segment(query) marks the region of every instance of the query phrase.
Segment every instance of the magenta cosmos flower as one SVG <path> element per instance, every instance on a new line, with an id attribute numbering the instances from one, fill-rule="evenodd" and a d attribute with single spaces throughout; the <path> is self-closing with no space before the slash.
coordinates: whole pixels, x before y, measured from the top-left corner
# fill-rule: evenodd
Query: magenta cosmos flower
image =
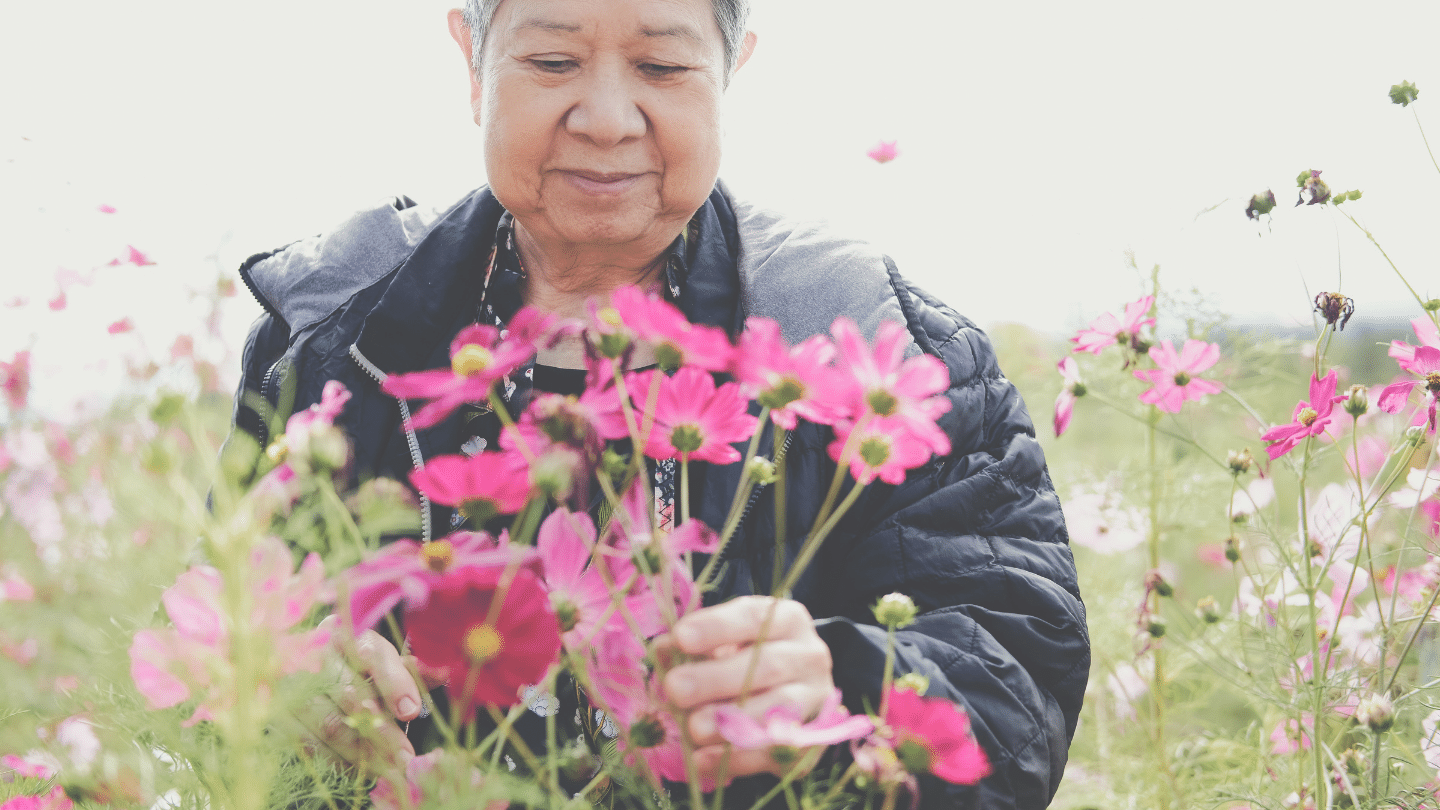
<path id="1" fill-rule="evenodd" d="M 939 443 L 932 443 L 933 434 L 916 434 L 911 424 L 894 417 L 880 417 L 870 416 L 857 426 L 847 421 L 836 425 L 836 437 L 828 447 L 829 456 L 838 463 L 848 463 L 852 477 L 861 485 L 867 485 L 878 478 L 887 483 L 897 485 L 902 483 L 908 470 L 924 465 L 936 453 L 945 454 L 949 448 L 948 438 L 937 431 Z"/>
<path id="2" fill-rule="evenodd" d="M 1123 320 L 1110 313 L 1105 313 L 1095 319 L 1070 340 L 1076 344 L 1073 350 L 1077 352 L 1089 352 L 1097 356 L 1106 348 L 1112 345 L 1135 348 L 1139 343 L 1140 330 L 1146 326 L 1155 327 L 1155 318 L 1147 316 L 1154 301 L 1154 296 L 1146 296 L 1125 307 Z"/>
<path id="3" fill-rule="evenodd" d="M 596 541 L 596 529 L 588 514 L 574 512 L 561 508 L 552 513 L 542 524 L 537 534 L 537 550 L 546 587 L 559 624 L 565 647 L 573 652 L 582 652 L 606 626 L 625 628 L 624 617 L 619 609 L 611 610 L 612 597 L 599 564 L 592 564 Z M 663 632 L 655 602 L 647 593 L 640 591 L 622 598 L 625 609 L 647 633 Z M 625 582 L 615 582 L 617 589 Z"/>
<path id="4" fill-rule="evenodd" d="M 769 318 L 753 317 L 748 319 L 735 356 L 733 373 L 746 394 L 770 409 L 770 418 L 777 426 L 794 431 L 798 418 L 819 424 L 833 424 L 845 414 L 844 393 L 846 389 L 846 376 L 832 365 L 837 352 L 833 343 L 824 336 L 817 335 L 792 348 L 784 342 L 779 325 Z"/>
<path id="5" fill-rule="evenodd" d="M 431 460 L 422 468 L 411 473 L 411 483 L 422 493 L 437 503 L 458 508 L 462 515 L 472 520 L 472 525 L 477 529 L 497 514 L 513 514 L 525 505 L 531 493 L 527 462 L 519 452 L 504 451 L 491 453 L 480 453 L 470 457 L 457 455 L 439 456 Z"/>
<path id="6" fill-rule="evenodd" d="M 960 706 L 944 698 L 924 698 L 912 692 L 892 687 L 888 699 L 884 721 L 891 735 L 890 741 L 896 754 L 910 773 L 928 772 L 948 782 L 965 785 L 974 784 L 991 772 L 988 759 L 971 732 L 968 715 Z"/>
<path id="7" fill-rule="evenodd" d="M 230 624 L 223 601 L 225 585 L 218 570 L 200 565 L 180 575 L 175 583 L 161 597 L 174 628 L 138 630 L 129 651 L 132 677 L 152 710 L 174 706 L 199 693 L 203 699 L 186 725 L 214 717 L 214 712 L 228 707 L 234 699 L 230 674 Z M 250 628 L 263 634 L 273 646 L 273 667 L 264 680 L 302 671 L 319 672 L 329 634 L 320 630 L 290 632 L 318 602 L 327 601 L 323 564 L 317 554 L 308 555 L 295 575 L 290 550 L 277 538 L 267 538 L 253 548 L 250 559 Z"/>
<path id="8" fill-rule="evenodd" d="M 1429 318 L 1421 316 L 1413 319 L 1411 323 L 1420 345 L 1440 349 L 1440 330 Z M 1397 360 L 1403 368 L 1408 368 L 1408 364 L 1413 363 L 1417 347 L 1402 341 L 1393 341 L 1388 352 L 1389 356 Z"/>
<path id="9" fill-rule="evenodd" d="M 1078 366 L 1071 357 L 1065 357 L 1056 366 L 1063 379 L 1063 387 L 1056 400 L 1053 421 L 1054 433 L 1057 438 L 1067 430 L 1072 418 L 1074 403 L 1078 397 L 1084 395 L 1086 389 L 1080 377 Z"/>
<path id="10" fill-rule="evenodd" d="M 865 715 L 851 715 L 841 704 L 841 690 L 835 689 L 827 698 L 815 718 L 807 723 L 800 708 L 792 705 L 775 706 L 769 709 L 762 720 L 757 720 L 739 708 L 724 704 L 715 711 L 719 734 L 726 740 L 741 749 L 803 749 L 815 746 L 827 746 L 864 737 L 874 731 L 874 722 Z"/>
<path id="11" fill-rule="evenodd" d="M 1139 396 L 1143 403 L 1156 405 L 1160 410 L 1170 413 L 1179 413 L 1186 400 L 1198 400 L 1206 395 L 1220 392 L 1222 386 L 1215 381 L 1199 379 L 1196 375 L 1212 367 L 1219 359 L 1219 345 L 1196 340 L 1187 340 L 1182 350 L 1177 354 L 1170 340 L 1166 340 L 1149 350 L 1149 355 L 1158 367 L 1154 369 L 1133 371 L 1136 378 L 1154 385 Z"/>
<path id="12" fill-rule="evenodd" d="M 408 538 L 387 544 L 367 560 L 351 568 L 343 575 L 349 590 L 349 609 L 352 632 L 359 632 L 376 626 L 386 614 L 403 600 L 409 606 L 422 607 L 445 575 L 454 569 L 468 566 L 486 568 L 511 564 L 533 567 L 536 561 L 534 550 L 517 546 L 501 545 L 489 535 L 481 532 L 458 532 L 422 545 Z"/>
<path id="13" fill-rule="evenodd" d="M 881 164 L 887 163 L 895 159 L 898 155 L 897 141 L 885 141 L 881 140 L 866 153 L 869 158 Z"/>
<path id="14" fill-rule="evenodd" d="M 1437 401 L 1440 397 L 1440 348 L 1422 346 L 1416 348 L 1409 363 L 1401 362 L 1402 367 L 1419 377 L 1419 379 L 1404 380 L 1387 385 L 1383 390 L 1377 403 L 1380 409 L 1388 413 L 1396 413 L 1403 409 L 1411 393 L 1417 386 L 1421 386 L 1427 406 L 1424 417 L 1417 419 L 1417 425 L 1423 420 L 1428 426 L 1428 431 L 1435 432 L 1437 424 Z"/>
<path id="15" fill-rule="evenodd" d="M 1337 373 L 1333 368 L 1322 380 L 1313 376 L 1310 384 L 1309 401 L 1300 401 L 1293 412 L 1291 423 L 1272 428 L 1262 435 L 1262 440 L 1270 443 L 1266 449 L 1272 461 L 1286 454 L 1307 437 L 1322 435 L 1333 417 L 1334 404 L 1344 401 L 1347 397 L 1343 395 L 1336 396 Z"/>
<path id="16" fill-rule="evenodd" d="M 554 322 L 555 317 L 524 306 L 511 320 L 504 335 L 493 326 L 476 324 L 461 330 L 450 344 L 451 368 L 392 375 L 386 378 L 381 386 L 386 393 L 401 399 L 423 399 L 432 401 L 413 415 L 410 425 L 416 429 L 427 428 L 442 421 L 464 402 L 485 402 L 494 383 L 514 371 L 535 354 L 537 343 Z"/>
<path id="17" fill-rule="evenodd" d="M 18 795 L 0 804 L 0 810 L 71 810 L 74 806 L 73 802 L 60 785 L 54 785 L 47 794 L 23 795 Z"/>
<path id="18" fill-rule="evenodd" d="M 653 346 L 658 364 L 667 371 L 690 365 L 713 371 L 728 370 L 734 349 L 725 331 L 713 326 L 691 324 L 679 309 L 652 293 L 647 293 L 632 284 L 613 291 L 611 305 L 622 321 L 640 338 Z"/>
<path id="19" fill-rule="evenodd" d="M 905 426 L 905 431 L 943 455 L 949 451 L 949 440 L 934 422 L 951 408 L 949 400 L 939 395 L 949 387 L 949 372 L 938 358 L 922 354 L 906 358 L 905 352 L 910 343 L 908 331 L 902 324 L 886 320 L 878 328 L 873 351 L 866 344 L 855 323 L 843 317 L 833 322 L 832 331 L 840 356 L 840 366 L 852 381 L 848 383 L 851 419 L 859 421 L 872 416 L 894 419 Z"/>
<path id="20" fill-rule="evenodd" d="M 751 437 L 758 426 L 758 419 L 747 412 L 748 403 L 737 384 L 732 382 L 717 387 L 710 373 L 694 366 L 684 366 L 671 377 L 656 370 L 627 375 L 626 384 L 630 397 L 636 408 L 636 418 L 642 422 L 651 421 L 652 428 L 645 440 L 645 454 L 656 459 L 676 458 L 727 464 L 740 460 L 740 454 L 731 444 Z M 647 412 L 652 386 L 658 387 L 653 410 Z"/>
<path id="21" fill-rule="evenodd" d="M 464 723 L 472 719 L 479 705 L 511 706 L 520 700 L 520 688 L 541 681 L 550 665 L 556 661 L 561 647 L 558 622 L 541 583 L 531 569 L 502 565 L 454 567 L 441 577 L 422 606 L 405 606 L 404 621 L 412 652 L 423 665 L 447 672 L 446 691 L 461 711 Z"/>
<path id="22" fill-rule="evenodd" d="M 619 587 L 636 580 L 631 592 L 649 601 L 651 606 L 635 616 L 641 630 L 647 636 L 657 634 L 667 629 L 661 621 L 661 615 L 681 617 L 699 606 L 701 596 L 693 581 L 691 568 L 684 562 L 686 553 L 714 554 L 719 548 L 719 536 L 699 519 L 693 519 L 670 531 L 654 531 L 648 488 L 637 480 L 622 497 L 620 506 L 615 510 L 600 551 L 605 556 L 613 582 Z M 662 568 L 669 571 L 669 580 L 661 580 L 655 576 Z M 660 610 L 669 598 L 671 607 Z"/>

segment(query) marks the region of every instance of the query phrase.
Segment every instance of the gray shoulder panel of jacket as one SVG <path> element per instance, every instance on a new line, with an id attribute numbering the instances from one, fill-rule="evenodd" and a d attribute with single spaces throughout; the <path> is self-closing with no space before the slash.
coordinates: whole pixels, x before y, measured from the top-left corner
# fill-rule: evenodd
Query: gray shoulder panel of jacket
<path id="1" fill-rule="evenodd" d="M 855 321 L 866 338 L 872 340 L 882 321 L 907 322 L 893 287 L 881 252 L 865 242 L 833 233 L 825 225 L 795 221 L 738 199 L 723 182 L 720 187 L 736 214 L 740 245 L 738 266 L 741 289 L 740 305 L 745 316 L 763 316 L 778 321 L 784 340 L 793 345 L 817 334 L 828 334 L 834 319 L 843 315 Z M 912 338 L 905 352 L 911 356 L 921 351 Z"/>
<path id="2" fill-rule="evenodd" d="M 374 207 L 360 210 L 330 232 L 301 240 L 258 262 L 249 271 L 257 291 L 281 313 L 292 334 L 296 334 L 331 314 L 354 295 L 386 274 L 407 257 L 444 211 L 416 206 L 398 210 L 393 199 Z"/>

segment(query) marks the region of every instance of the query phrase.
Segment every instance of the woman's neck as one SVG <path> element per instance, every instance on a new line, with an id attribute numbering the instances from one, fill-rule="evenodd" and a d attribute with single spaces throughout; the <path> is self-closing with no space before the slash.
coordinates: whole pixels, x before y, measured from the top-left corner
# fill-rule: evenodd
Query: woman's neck
<path id="1" fill-rule="evenodd" d="M 622 286 L 635 285 L 647 290 L 656 286 L 664 269 L 664 251 L 634 251 L 608 246 L 564 245 L 558 246 L 544 244 L 534 239 L 516 223 L 516 246 L 525 275 L 521 294 L 526 305 L 567 318 L 583 319 L 587 315 L 585 303 L 594 297 L 607 302 L 612 292 Z"/>

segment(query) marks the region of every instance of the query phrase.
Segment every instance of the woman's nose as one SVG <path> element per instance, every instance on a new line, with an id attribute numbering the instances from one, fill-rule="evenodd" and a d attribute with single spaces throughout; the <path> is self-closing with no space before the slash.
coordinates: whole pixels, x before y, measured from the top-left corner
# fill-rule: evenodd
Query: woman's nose
<path id="1" fill-rule="evenodd" d="M 565 124 L 568 131 L 603 146 L 615 145 L 629 139 L 643 137 L 646 132 L 648 123 L 637 102 L 635 89 L 619 68 L 596 69 L 582 85 L 580 97 L 566 115 Z"/>

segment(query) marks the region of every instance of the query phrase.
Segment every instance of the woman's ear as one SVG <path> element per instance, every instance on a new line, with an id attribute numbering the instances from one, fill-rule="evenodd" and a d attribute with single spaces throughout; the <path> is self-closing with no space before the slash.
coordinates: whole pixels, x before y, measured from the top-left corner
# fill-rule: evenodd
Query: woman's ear
<path id="1" fill-rule="evenodd" d="M 470 94 L 472 110 L 478 125 L 480 112 L 481 88 L 477 70 L 473 63 L 472 33 L 460 9 L 454 8 L 448 12 L 447 21 L 450 34 L 462 51 L 470 84 Z"/>
<path id="2" fill-rule="evenodd" d="M 754 51 L 757 41 L 757 35 L 752 31 L 747 31 L 743 39 L 734 71 L 738 71 L 748 60 Z"/>

